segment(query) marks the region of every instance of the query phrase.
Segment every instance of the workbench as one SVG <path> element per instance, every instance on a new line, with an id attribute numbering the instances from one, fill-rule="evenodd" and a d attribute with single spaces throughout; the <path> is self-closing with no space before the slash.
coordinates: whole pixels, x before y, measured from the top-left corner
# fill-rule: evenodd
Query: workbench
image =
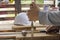
<path id="1" fill-rule="evenodd" d="M 29 31 L 28 32 L 26 36 L 22 36 L 22 34 L 17 34 L 16 37 L 17 40 L 60 40 L 60 34 L 50 34 L 38 32 L 41 30 L 41 27 L 43 31 L 44 30 L 46 29 L 46 25 L 42 26 L 34 26 L 33 29 L 35 30 L 32 31 L 31 28 L 32 30 L 32 26 L 18 26 L 14 25 L 13 28 L 13 30 L 16 30 L 16 32 L 21 32 L 23 30 Z M 36 28 L 40 28 L 40 30 L 36 30 Z M 29 32 L 30 30 L 31 32 Z M 33 35 L 33 36 L 32 37 L 32 35 Z"/>

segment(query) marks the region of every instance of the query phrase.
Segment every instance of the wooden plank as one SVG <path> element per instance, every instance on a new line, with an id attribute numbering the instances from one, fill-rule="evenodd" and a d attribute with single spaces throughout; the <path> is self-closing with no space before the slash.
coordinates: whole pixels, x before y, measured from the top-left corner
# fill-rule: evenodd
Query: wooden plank
<path id="1" fill-rule="evenodd" d="M 56 36 L 60 37 L 60 34 L 52 34 L 40 33 L 34 33 L 33 36 L 34 34 L 33 38 L 34 38 L 38 37 L 36 38 L 40 37 L 44 37 L 42 38 L 47 37 L 45 38 L 50 37 L 48 38 L 52 37 L 56 37 Z M 23 38 L 25 37 L 20 34 L 19 34 L 15 37 L 19 38 Z M 31 33 L 28 33 L 25 38 L 31 38 Z"/>
<path id="2" fill-rule="evenodd" d="M 15 38 L 15 36 L 7 36 L 3 37 L 5 36 L 0 36 L 0 38 Z"/>
<path id="3" fill-rule="evenodd" d="M 18 26 L 14 25 L 13 27 L 12 25 L 12 29 L 17 31 L 20 30 L 31 30 L 32 26 Z M 42 27 L 43 28 L 45 26 L 34 26 L 34 30 L 37 28 Z"/>
<path id="4" fill-rule="evenodd" d="M 60 40 L 60 35 L 56 34 L 52 34 L 40 33 L 34 33 L 34 36 L 32 37 L 31 38 L 31 34 L 27 34 L 27 36 L 25 37 L 20 34 L 16 36 L 18 37 L 15 37 L 19 40 L 21 39 L 30 40 Z"/>
<path id="5" fill-rule="evenodd" d="M 12 28 L 31 28 L 32 26 L 27 25 L 25 26 L 13 25 Z M 36 25 L 33 27 L 46 27 L 46 25 L 39 25 L 41 26 Z"/>
<path id="6" fill-rule="evenodd" d="M 16 38 L 16 36 L 14 35 L 0 35 L 0 38 Z"/>
<path id="7" fill-rule="evenodd" d="M 0 30 L 0 32 L 15 32 L 15 30 Z"/>

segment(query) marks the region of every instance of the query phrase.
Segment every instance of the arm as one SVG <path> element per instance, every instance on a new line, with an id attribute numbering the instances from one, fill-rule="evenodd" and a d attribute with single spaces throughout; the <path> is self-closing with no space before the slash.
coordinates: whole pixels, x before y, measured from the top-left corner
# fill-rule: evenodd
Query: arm
<path id="1" fill-rule="evenodd" d="M 49 26 L 46 28 L 47 32 L 51 32 L 49 31 L 55 32 L 53 31 L 58 32 L 59 31 L 60 25 L 60 12 L 58 11 L 53 11 L 49 13 L 48 16 L 48 20 L 54 25 L 50 26 Z"/>
<path id="2" fill-rule="evenodd" d="M 39 20 L 41 24 L 48 24 L 47 28 L 46 26 L 46 30 L 49 34 L 51 32 L 55 32 L 56 30 L 56 33 L 59 29 L 60 25 L 60 12 L 55 11 L 52 11 L 48 12 L 40 12 L 39 15 Z"/>
<path id="3" fill-rule="evenodd" d="M 30 10 L 28 10 L 28 16 L 31 21 L 35 21 L 38 20 L 38 14 L 40 10 L 38 6 L 37 6 L 33 1 L 31 5 L 30 3 Z"/>
<path id="4" fill-rule="evenodd" d="M 48 14 L 48 19 L 53 25 L 60 26 L 60 12 L 58 11 L 53 11 Z"/>
<path id="5" fill-rule="evenodd" d="M 46 24 L 47 25 L 51 23 L 48 21 L 48 13 L 44 11 L 40 11 L 39 14 L 39 22 L 40 24 L 44 24 L 45 25 Z"/>

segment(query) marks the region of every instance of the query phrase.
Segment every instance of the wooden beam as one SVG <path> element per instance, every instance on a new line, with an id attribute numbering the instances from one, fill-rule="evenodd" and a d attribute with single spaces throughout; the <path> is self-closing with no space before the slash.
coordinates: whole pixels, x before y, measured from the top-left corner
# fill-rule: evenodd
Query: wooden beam
<path id="1" fill-rule="evenodd" d="M 16 36 L 14 35 L 0 35 L 0 39 L 16 39 Z"/>

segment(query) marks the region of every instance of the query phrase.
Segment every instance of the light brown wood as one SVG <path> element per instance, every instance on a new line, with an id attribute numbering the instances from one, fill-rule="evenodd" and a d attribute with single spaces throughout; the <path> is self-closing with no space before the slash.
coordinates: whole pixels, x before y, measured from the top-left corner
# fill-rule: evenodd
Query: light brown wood
<path id="1" fill-rule="evenodd" d="M 29 35 L 28 33 L 26 37 L 25 37 L 20 34 L 16 36 L 18 37 L 15 37 L 19 40 L 23 39 L 28 40 L 60 40 L 60 35 L 58 34 L 52 34 L 40 33 L 34 33 L 33 37 L 32 38 L 30 32 Z"/>
<path id="2" fill-rule="evenodd" d="M 0 35 L 0 38 L 16 38 L 16 36 L 12 36 L 10 35 L 11 36 L 7 35 L 9 36 L 5 35 L 6 36 L 2 35 L 4 36 Z"/>
<path id="3" fill-rule="evenodd" d="M 31 30 L 32 27 L 30 26 L 18 26 L 14 25 L 13 27 L 12 25 L 12 29 L 16 31 L 27 30 Z M 34 26 L 34 28 L 35 28 L 35 27 Z"/>
<path id="4" fill-rule="evenodd" d="M 34 36 L 32 37 L 54 37 L 59 36 L 60 38 L 60 34 L 52 34 L 40 33 L 34 33 Z M 26 37 L 24 38 L 31 38 L 31 33 L 28 33 Z M 19 38 L 23 38 L 25 37 L 20 34 L 15 37 Z"/>
<path id="5" fill-rule="evenodd" d="M 15 32 L 15 30 L 0 30 L 0 32 Z"/>
<path id="6" fill-rule="evenodd" d="M 17 31 L 18 30 L 31 30 L 32 26 L 18 26 L 14 25 L 13 24 L 12 29 Z M 34 29 L 39 28 L 44 28 L 46 26 L 36 26 L 38 25 L 34 26 Z"/>

